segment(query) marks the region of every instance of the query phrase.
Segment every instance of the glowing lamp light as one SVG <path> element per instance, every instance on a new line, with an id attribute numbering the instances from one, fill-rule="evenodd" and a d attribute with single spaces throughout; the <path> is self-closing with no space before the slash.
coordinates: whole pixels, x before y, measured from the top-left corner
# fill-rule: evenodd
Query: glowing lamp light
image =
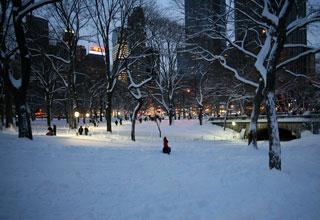
<path id="1" fill-rule="evenodd" d="M 74 115 L 77 119 L 80 115 L 80 114 L 77 110 L 74 114 Z"/>
<path id="2" fill-rule="evenodd" d="M 86 116 L 87 118 L 91 116 L 90 115 L 89 113 L 86 113 Z"/>
<path id="3" fill-rule="evenodd" d="M 236 124 L 237 123 L 233 121 L 232 124 L 232 126 L 235 126 Z"/>
<path id="4" fill-rule="evenodd" d="M 190 93 L 190 89 L 185 90 L 188 92 L 186 93 Z"/>

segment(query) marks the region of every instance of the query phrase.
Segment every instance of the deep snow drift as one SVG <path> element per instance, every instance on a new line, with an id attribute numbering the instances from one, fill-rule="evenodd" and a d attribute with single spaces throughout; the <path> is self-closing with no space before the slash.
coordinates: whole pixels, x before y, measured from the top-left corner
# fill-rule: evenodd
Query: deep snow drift
<path id="1" fill-rule="evenodd" d="M 171 155 L 161 154 L 162 139 L 158 137 L 158 129 L 154 122 L 137 123 L 137 141 L 133 142 L 129 139 L 131 123 L 126 122 L 121 126 L 113 126 L 113 134 L 106 134 L 104 123 L 97 128 L 90 127 L 90 136 L 76 136 L 74 131 L 69 132 L 61 121 L 55 121 L 58 128 L 58 134 L 55 138 L 45 136 L 46 129 L 44 120 L 33 122 L 34 141 L 19 138 L 14 129 L 6 129 L 0 132 L 0 219 L 109 219 L 122 220 L 133 219 L 160 220 L 168 219 L 195 220 L 204 219 L 320 219 L 320 135 L 303 134 L 302 139 L 282 143 L 282 172 L 268 169 L 268 142 L 259 142 L 259 150 L 252 149 L 231 130 L 224 131 L 208 122 L 201 127 L 196 120 L 175 121 L 174 126 L 168 128 L 168 120 L 161 123 L 162 137 L 167 136 L 172 151 Z"/>

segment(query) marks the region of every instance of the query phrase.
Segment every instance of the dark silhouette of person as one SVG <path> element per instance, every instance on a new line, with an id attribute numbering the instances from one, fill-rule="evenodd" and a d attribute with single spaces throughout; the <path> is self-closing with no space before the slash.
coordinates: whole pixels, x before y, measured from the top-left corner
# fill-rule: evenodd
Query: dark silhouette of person
<path id="1" fill-rule="evenodd" d="M 79 135 L 82 135 L 83 131 L 83 129 L 81 125 L 78 130 Z"/>
<path id="2" fill-rule="evenodd" d="M 87 135 L 88 135 L 89 130 L 88 127 L 85 127 L 84 131 L 86 136 Z"/>
<path id="3" fill-rule="evenodd" d="M 115 121 L 116 127 L 118 124 L 118 120 Z"/>
<path id="4" fill-rule="evenodd" d="M 120 125 L 122 125 L 122 119 L 121 117 L 119 121 Z"/>
<path id="5" fill-rule="evenodd" d="M 163 153 L 166 153 L 170 155 L 171 151 L 171 149 L 168 145 L 168 141 L 166 137 L 164 137 L 163 142 L 164 140 L 163 144 L 164 143 L 163 149 Z"/>
<path id="6" fill-rule="evenodd" d="M 53 135 L 56 136 L 56 125 L 53 125 Z"/>

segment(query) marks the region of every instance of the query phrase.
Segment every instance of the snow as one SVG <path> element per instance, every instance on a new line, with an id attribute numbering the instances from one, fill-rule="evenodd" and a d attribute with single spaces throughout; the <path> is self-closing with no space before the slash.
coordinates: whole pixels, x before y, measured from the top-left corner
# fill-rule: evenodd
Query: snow
<path id="1" fill-rule="evenodd" d="M 9 75 L 9 78 L 12 85 L 14 87 L 17 89 L 19 89 L 21 87 L 22 83 L 22 77 L 18 78 L 20 79 L 15 79 L 12 75 L 11 73 L 7 74 Z"/>
<path id="2" fill-rule="evenodd" d="M 267 71 L 265 67 L 264 68 L 264 63 L 270 51 L 271 44 L 272 40 L 271 42 L 272 37 L 270 36 L 269 32 L 266 32 L 267 37 L 266 38 L 265 43 L 259 53 L 256 60 L 255 65 L 256 68 L 259 72 L 264 81 L 264 85 L 267 85 Z"/>
<path id="3" fill-rule="evenodd" d="M 279 22 L 279 17 L 269 12 L 269 4 L 270 4 L 268 0 L 264 0 L 264 5 L 263 9 L 262 16 L 267 18 L 268 20 L 272 21 L 275 26 L 277 26 Z M 284 5 L 287 5 L 287 0 L 286 0 L 286 4 Z"/>
<path id="4" fill-rule="evenodd" d="M 173 126 L 168 127 L 168 120 L 164 120 L 160 124 L 163 136 L 167 136 L 172 151 L 171 155 L 161 154 L 162 140 L 158 136 L 158 130 L 155 122 L 136 123 L 136 143 L 130 140 L 130 122 L 124 121 L 122 126 L 113 126 L 113 134 L 106 133 L 105 123 L 100 123 L 98 128 L 90 127 L 90 136 L 76 136 L 76 130 L 68 131 L 68 126 L 62 120 L 53 122 L 57 125 L 57 136 L 45 136 L 46 131 L 45 120 L 32 122 L 34 141 L 18 137 L 16 128 L 4 129 L 0 134 L 0 219 L 110 219 L 125 220 L 132 219 L 147 220 L 170 219 L 174 220 L 217 219 L 320 219 L 320 164 L 320 136 L 304 132 L 301 139 L 281 143 L 282 147 L 282 171 L 268 169 L 268 142 L 259 142 L 259 151 L 248 147 L 246 141 L 237 138 L 231 130 L 222 131 L 223 129 L 208 122 L 201 126 L 197 120 L 177 120 Z"/>

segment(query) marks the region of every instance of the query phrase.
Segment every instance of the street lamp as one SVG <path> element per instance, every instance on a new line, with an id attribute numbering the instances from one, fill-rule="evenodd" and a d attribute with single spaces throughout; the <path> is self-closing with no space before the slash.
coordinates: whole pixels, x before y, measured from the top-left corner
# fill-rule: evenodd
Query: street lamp
<path id="1" fill-rule="evenodd" d="M 191 119 L 191 116 L 189 106 L 188 109 L 188 119 Z M 186 90 L 187 94 L 190 94 L 191 90 L 189 88 Z M 185 116 L 185 106 L 183 111 L 184 113 L 184 118 Z M 187 97 L 187 101 L 189 98 L 190 97 Z"/>
<path id="2" fill-rule="evenodd" d="M 77 125 L 80 114 L 78 111 L 75 111 L 74 116 L 76 117 L 75 124 L 75 128 L 77 128 Z"/>
<path id="3" fill-rule="evenodd" d="M 234 127 L 236 124 L 236 122 L 234 121 L 232 122 L 233 132 L 233 138 L 235 138 L 235 136 L 234 133 L 235 135 L 234 131 Z"/>
<path id="4" fill-rule="evenodd" d="M 86 113 L 86 117 L 89 118 L 90 116 L 90 114 L 88 113 Z"/>

